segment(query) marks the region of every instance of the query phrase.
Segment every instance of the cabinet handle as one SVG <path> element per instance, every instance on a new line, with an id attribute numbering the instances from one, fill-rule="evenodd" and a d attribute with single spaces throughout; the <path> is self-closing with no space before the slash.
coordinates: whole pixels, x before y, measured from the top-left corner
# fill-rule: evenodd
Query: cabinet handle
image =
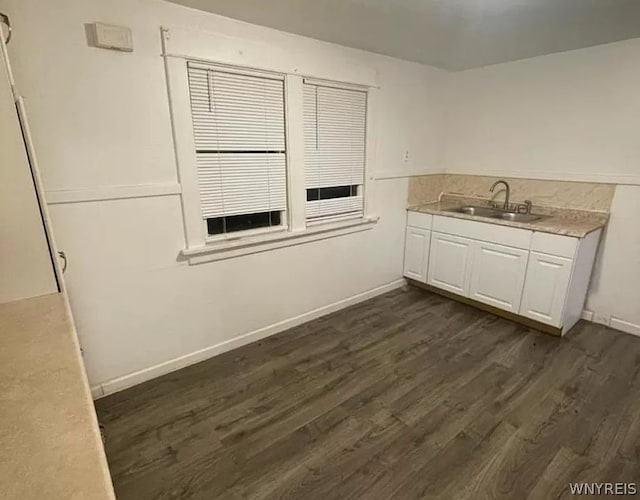
<path id="1" fill-rule="evenodd" d="M 59 257 L 63 260 L 63 265 L 62 272 L 65 273 L 67 269 L 68 262 L 66 254 L 62 251 L 58 251 L 57 253 Z"/>

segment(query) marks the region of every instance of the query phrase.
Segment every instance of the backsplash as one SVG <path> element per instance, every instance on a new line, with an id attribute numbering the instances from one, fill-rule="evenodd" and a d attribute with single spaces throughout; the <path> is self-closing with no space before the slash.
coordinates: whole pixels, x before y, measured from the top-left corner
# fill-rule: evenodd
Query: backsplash
<path id="1" fill-rule="evenodd" d="M 529 179 L 504 177 L 511 187 L 511 201 L 520 203 L 526 199 L 532 200 L 533 205 L 609 212 L 615 189 L 615 184 Z M 486 198 L 490 198 L 495 195 L 501 202 L 504 198 L 504 191 L 502 185 L 496 193 L 490 193 L 489 189 L 494 182 L 500 178 L 496 177 L 453 174 L 435 174 L 410 178 L 408 205 L 418 205 L 437 200 L 440 193 L 444 192 Z"/>
<path id="2" fill-rule="evenodd" d="M 415 176 L 410 178 L 409 186 L 408 205 L 417 205 L 419 204 L 437 200 L 440 194 L 445 191 L 446 174 L 434 174 L 430 175 Z"/>

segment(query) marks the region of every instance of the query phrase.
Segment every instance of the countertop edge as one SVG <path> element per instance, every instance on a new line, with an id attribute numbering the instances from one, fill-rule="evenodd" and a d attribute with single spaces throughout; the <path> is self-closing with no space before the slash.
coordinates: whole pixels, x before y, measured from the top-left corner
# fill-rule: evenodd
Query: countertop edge
<path id="1" fill-rule="evenodd" d="M 418 206 L 409 206 L 405 210 L 414 212 L 473 221 L 533 231 L 572 237 L 583 239 L 588 235 L 595 231 L 602 229 L 606 226 L 607 221 L 594 221 L 592 226 L 587 229 L 578 231 L 569 229 L 555 229 L 542 226 L 542 227 L 534 223 L 516 222 L 499 219 L 453 212 L 431 208 L 422 205 Z M 602 216 L 609 215 L 603 212 Z"/>
<path id="2" fill-rule="evenodd" d="M 0 425 L 8 432 L 0 433 L 0 444 L 11 457 L 10 461 L 0 463 L 0 496 L 9 498 L 36 499 L 45 489 L 50 499 L 75 498 L 115 500 L 115 494 L 75 327 L 66 296 L 62 293 L 47 295 L 0 304 L 0 319 L 3 329 L 0 375 L 0 398 L 3 402 L 3 410 L 0 414 Z"/>

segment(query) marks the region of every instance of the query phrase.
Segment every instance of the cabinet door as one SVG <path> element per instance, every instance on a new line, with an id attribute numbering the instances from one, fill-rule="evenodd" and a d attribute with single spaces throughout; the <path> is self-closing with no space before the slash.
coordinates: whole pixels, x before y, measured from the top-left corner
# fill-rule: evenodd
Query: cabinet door
<path id="1" fill-rule="evenodd" d="M 473 240 L 441 233 L 432 232 L 427 284 L 464 296 L 468 296 L 470 280 Z"/>
<path id="2" fill-rule="evenodd" d="M 430 231 L 425 229 L 408 226 L 406 233 L 404 267 L 404 276 L 421 282 L 426 283 L 427 277 L 427 271 L 429 251 Z"/>
<path id="3" fill-rule="evenodd" d="M 474 245 L 473 266 L 471 275 L 470 298 L 510 312 L 518 313 L 526 274 L 529 251 L 495 244 L 477 241 Z"/>
<path id="4" fill-rule="evenodd" d="M 535 320 L 558 327 L 562 326 L 562 316 L 566 297 L 571 275 L 573 262 L 569 259 L 539 253 L 531 251 L 520 310 L 520 314 Z"/>

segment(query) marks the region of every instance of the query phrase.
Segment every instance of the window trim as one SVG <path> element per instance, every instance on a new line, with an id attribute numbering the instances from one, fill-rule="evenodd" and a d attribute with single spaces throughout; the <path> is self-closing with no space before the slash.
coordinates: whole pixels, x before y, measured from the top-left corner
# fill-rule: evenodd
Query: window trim
<path id="1" fill-rule="evenodd" d="M 205 63 L 201 61 L 194 61 L 186 59 L 187 77 L 187 84 L 189 87 L 189 69 L 193 69 L 207 71 L 212 71 L 229 75 L 235 75 L 251 77 L 281 82 L 283 90 L 284 150 L 279 152 L 284 154 L 285 166 L 285 188 L 288 192 L 289 187 L 287 183 L 287 178 L 289 169 L 287 148 L 288 146 L 287 129 L 288 125 L 286 118 L 287 117 L 286 88 L 285 84 L 286 78 L 286 74 L 243 68 L 232 68 L 227 65 L 223 65 L 212 63 Z M 215 235 L 209 235 L 207 227 L 207 219 L 201 215 L 201 221 L 204 226 L 203 230 L 205 242 L 216 242 L 222 240 L 236 239 L 244 235 L 251 237 L 260 233 L 269 234 L 275 231 L 284 230 L 288 230 L 288 219 L 289 209 L 288 198 L 286 195 L 285 207 L 280 211 L 282 216 L 281 224 L 277 226 L 272 226 L 245 230 L 227 234 Z M 189 116 L 192 116 L 191 95 L 189 95 L 189 105 L 190 107 Z M 196 148 L 196 170 L 198 167 L 197 158 L 198 153 L 203 151 Z M 199 202 L 201 201 L 200 194 L 200 184 L 199 182 L 197 188 L 199 195 Z M 193 133 L 194 124 L 192 119 L 190 129 Z"/>
<path id="2" fill-rule="evenodd" d="M 274 231 L 270 234 L 258 234 L 251 236 L 238 237 L 230 241 L 209 242 L 200 247 L 183 249 L 180 254 L 191 264 L 199 264 L 207 262 L 223 260 L 240 256 L 258 253 L 284 247 L 297 245 L 363 231 L 371 229 L 378 223 L 380 217 L 374 216 L 340 221 L 333 221 L 329 223 L 311 225 L 302 231 L 288 231 L 284 230 Z"/>
<path id="3" fill-rule="evenodd" d="M 270 71 L 248 68 L 231 66 L 227 64 L 222 64 L 214 62 L 206 62 L 199 60 L 185 59 L 187 66 L 203 70 L 212 70 L 224 73 L 241 75 L 245 76 L 275 80 L 284 82 L 286 78 L 286 74 L 275 71 Z"/>
<path id="4" fill-rule="evenodd" d="M 285 222 L 277 226 L 273 226 L 251 229 L 214 235 L 207 234 L 205 241 L 206 244 L 218 244 L 230 241 L 236 241 L 245 238 L 249 238 L 264 235 L 269 235 L 275 233 L 288 232 L 288 225 L 286 222 L 286 212 L 283 212 Z"/>
<path id="5" fill-rule="evenodd" d="M 181 186 L 181 201 L 186 247 L 180 252 L 191 264 L 234 257 L 354 232 L 371 228 L 379 219 L 373 215 L 372 185 L 374 181 L 375 141 L 375 106 L 377 87 L 311 78 L 299 74 L 249 68 L 195 58 L 164 55 L 172 129 L 179 182 Z M 192 123 L 187 70 L 188 64 L 217 68 L 222 71 L 284 80 L 287 202 L 282 225 L 274 228 L 263 228 L 233 233 L 223 238 L 207 235 L 205 222 L 202 217 L 197 171 L 196 149 Z M 367 92 L 366 138 L 363 216 L 338 218 L 308 222 L 305 213 L 306 194 L 304 179 L 304 137 L 303 86 L 305 79 L 338 88 L 355 89 Z"/>

